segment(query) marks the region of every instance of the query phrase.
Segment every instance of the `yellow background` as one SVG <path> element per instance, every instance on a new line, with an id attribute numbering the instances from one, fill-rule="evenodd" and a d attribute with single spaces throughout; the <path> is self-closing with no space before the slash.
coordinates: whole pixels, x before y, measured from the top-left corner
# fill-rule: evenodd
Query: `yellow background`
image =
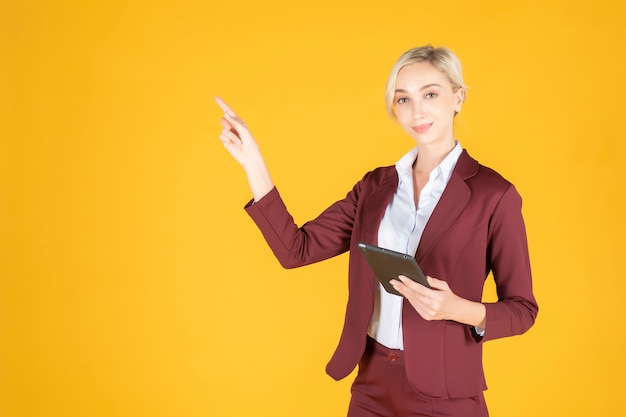
<path id="1" fill-rule="evenodd" d="M 243 173 L 218 142 L 220 112 L 212 97 L 220 94 L 242 115 L 259 141 L 276 182 L 299 224 L 344 195 L 368 169 L 393 163 L 414 144 L 385 114 L 382 89 L 394 60 L 408 48 L 427 43 L 450 46 L 463 62 L 469 97 L 456 125 L 456 135 L 471 154 L 515 183 L 522 195 L 540 311 L 536 325 L 525 336 L 490 342 L 484 348 L 491 416 L 614 416 L 622 413 L 626 369 L 624 177 L 625 9 L 621 1 L 434 2 L 292 1 L 1 1 L 0 16 L 0 417 L 146 416 L 345 416 L 351 378 L 335 383 L 323 371 L 338 339 L 346 300 L 346 256 L 298 270 L 282 271 L 242 207 L 250 196 Z"/>

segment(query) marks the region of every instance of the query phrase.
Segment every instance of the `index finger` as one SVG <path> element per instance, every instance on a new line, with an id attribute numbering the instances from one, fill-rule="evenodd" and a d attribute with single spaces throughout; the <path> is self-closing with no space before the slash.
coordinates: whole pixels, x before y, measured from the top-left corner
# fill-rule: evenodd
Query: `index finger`
<path id="1" fill-rule="evenodd" d="M 235 112 L 227 105 L 225 101 L 218 96 L 217 97 L 216 95 L 215 100 L 220 107 L 224 112 L 229 114 L 234 117 L 236 117 L 237 116 Z"/>

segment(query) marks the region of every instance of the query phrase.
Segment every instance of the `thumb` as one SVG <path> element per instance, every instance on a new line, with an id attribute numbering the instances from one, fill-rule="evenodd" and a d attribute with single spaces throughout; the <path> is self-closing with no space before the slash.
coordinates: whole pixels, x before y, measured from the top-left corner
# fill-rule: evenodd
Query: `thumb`
<path id="1" fill-rule="evenodd" d="M 239 117 L 234 115 L 230 112 L 226 111 L 224 115 L 225 119 L 239 132 L 243 131 L 244 130 L 248 130 L 246 125 Z"/>
<path id="2" fill-rule="evenodd" d="M 238 117 L 231 114 L 227 112 L 224 116 L 224 119 L 230 127 L 230 131 L 238 137 L 242 144 L 249 144 L 255 141 L 251 138 L 251 134 L 246 124 Z"/>
<path id="3" fill-rule="evenodd" d="M 449 287 L 446 281 L 440 280 L 436 278 L 430 276 L 426 276 L 427 281 L 432 288 L 438 290 L 449 290 Z"/>

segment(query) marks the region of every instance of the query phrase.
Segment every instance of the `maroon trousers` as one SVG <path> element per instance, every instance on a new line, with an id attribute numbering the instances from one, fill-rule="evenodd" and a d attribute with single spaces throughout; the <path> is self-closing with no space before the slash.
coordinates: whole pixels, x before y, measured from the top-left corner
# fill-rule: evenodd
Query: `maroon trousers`
<path id="1" fill-rule="evenodd" d="M 359 366 L 358 374 L 352 386 L 352 394 L 347 417 L 423 417 L 428 416 L 489 417 L 483 394 L 467 398 L 444 399 L 427 397 L 413 390 L 406 376 L 403 351 L 387 348 L 368 337 L 367 347 Z"/>

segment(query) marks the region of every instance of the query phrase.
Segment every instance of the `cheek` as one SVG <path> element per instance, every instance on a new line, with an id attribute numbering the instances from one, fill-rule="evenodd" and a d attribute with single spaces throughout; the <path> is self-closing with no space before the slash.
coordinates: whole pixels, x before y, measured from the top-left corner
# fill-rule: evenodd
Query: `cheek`
<path id="1" fill-rule="evenodd" d="M 454 109 L 451 103 L 437 103 L 440 105 L 432 105 L 429 112 L 439 119 L 445 119 L 449 116 L 454 116 Z"/>
<path id="2" fill-rule="evenodd" d="M 396 107 L 395 112 L 396 118 L 402 125 L 402 123 L 406 123 L 406 121 L 411 119 L 412 117 L 411 110 L 410 112 L 409 106 L 399 106 L 401 107 Z"/>

